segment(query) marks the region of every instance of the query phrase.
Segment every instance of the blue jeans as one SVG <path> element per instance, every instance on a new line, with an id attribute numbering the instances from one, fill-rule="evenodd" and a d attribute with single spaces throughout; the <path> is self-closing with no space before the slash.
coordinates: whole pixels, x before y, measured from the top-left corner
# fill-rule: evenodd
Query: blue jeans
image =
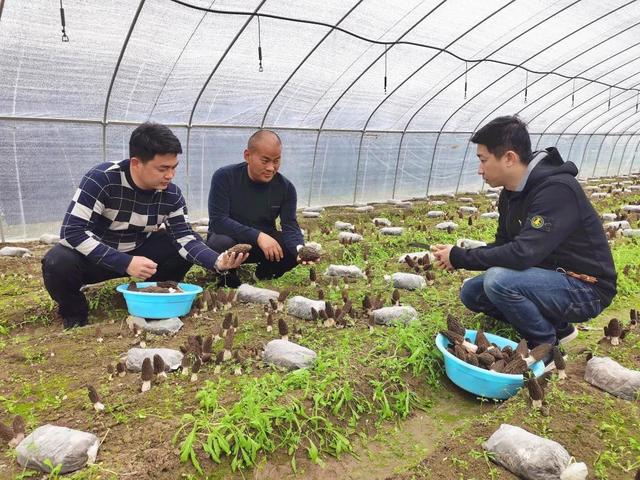
<path id="1" fill-rule="evenodd" d="M 557 333 L 569 329 L 571 323 L 583 322 L 598 315 L 602 309 L 598 295 L 591 285 L 560 272 L 535 267 L 519 271 L 500 267 L 492 267 L 484 273 L 464 282 L 459 296 L 463 304 L 472 311 L 484 313 L 511 324 L 528 343 L 530 348 L 543 343 L 557 344 Z"/>

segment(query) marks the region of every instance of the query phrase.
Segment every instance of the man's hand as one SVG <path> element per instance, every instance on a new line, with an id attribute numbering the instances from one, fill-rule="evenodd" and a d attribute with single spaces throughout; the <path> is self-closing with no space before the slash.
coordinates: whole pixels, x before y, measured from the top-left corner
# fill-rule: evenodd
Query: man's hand
<path id="1" fill-rule="evenodd" d="M 157 264 L 151 260 L 145 257 L 141 256 L 133 256 L 131 262 L 127 268 L 126 272 L 129 276 L 145 280 L 152 276 L 156 273 L 157 269 Z"/>
<path id="2" fill-rule="evenodd" d="M 436 266 L 441 269 L 449 271 L 452 271 L 456 268 L 451 264 L 450 257 L 450 252 L 453 246 L 454 245 L 447 245 L 437 244 L 430 247 L 435 257 L 436 261 Z"/>
<path id="3" fill-rule="evenodd" d="M 279 243 L 272 237 L 262 232 L 258 236 L 257 243 L 263 252 L 268 261 L 273 261 L 278 262 L 284 257 L 283 252 L 281 247 Z"/>
<path id="4" fill-rule="evenodd" d="M 220 254 L 215 264 L 215 268 L 220 271 L 224 271 L 233 269 L 237 268 L 249 257 L 249 253 L 238 253 L 225 251 Z"/>

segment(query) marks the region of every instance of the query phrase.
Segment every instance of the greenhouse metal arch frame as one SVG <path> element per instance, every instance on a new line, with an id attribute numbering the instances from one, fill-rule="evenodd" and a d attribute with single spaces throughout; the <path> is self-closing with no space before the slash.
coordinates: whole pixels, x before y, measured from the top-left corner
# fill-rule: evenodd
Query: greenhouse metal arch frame
<path id="1" fill-rule="evenodd" d="M 140 0 L 134 4 L 120 0 L 107 6 L 66 0 L 68 44 L 53 43 L 60 26 L 48 1 L 23 2 L 0 0 L 0 59 L 7 67 L 0 75 L 0 138 L 4 146 L 4 169 L 5 195 L 0 194 L 0 215 L 13 230 L 9 238 L 27 237 L 26 225 L 49 225 L 62 217 L 59 206 L 70 198 L 71 177 L 77 181 L 80 161 L 95 155 L 95 147 L 83 149 L 67 143 L 66 133 L 92 132 L 90 126 L 99 126 L 101 159 L 108 161 L 131 129 L 147 118 L 164 123 L 186 135 L 184 187 L 192 212 L 204 213 L 191 205 L 196 197 L 203 203 L 205 178 L 223 161 L 206 145 L 206 139 L 229 139 L 238 153 L 251 129 L 270 128 L 286 134 L 293 159 L 307 169 L 299 172 L 283 170 L 301 184 L 301 197 L 318 204 L 381 200 L 473 188 L 481 183 L 472 172 L 465 172 L 470 137 L 491 114 L 523 112 L 536 103 L 538 110 L 529 124 L 533 137 L 556 136 L 556 145 L 587 138 L 581 160 L 594 136 L 602 136 L 590 175 L 606 166 L 605 176 L 627 165 L 631 174 L 640 143 L 633 94 L 638 95 L 637 84 L 627 86 L 627 70 L 637 57 L 599 75 L 600 66 L 632 49 L 630 38 L 640 11 L 637 1 L 558 1 L 551 6 L 511 0 L 477 3 L 459 0 L 401 2 L 393 11 L 382 11 L 372 2 L 325 2 L 322 12 L 311 2 L 260 1 L 244 2 L 229 0 L 218 13 L 208 13 L 215 1 Z M 97 48 L 88 58 L 96 61 L 79 66 L 87 72 L 114 60 L 100 116 L 80 108 L 71 109 L 78 100 L 72 96 L 69 108 L 49 100 L 62 90 L 53 80 L 72 78 L 64 72 L 77 67 L 67 52 L 86 37 L 81 20 L 97 26 L 100 8 L 113 32 L 98 39 L 115 46 L 118 31 L 123 33 L 117 59 Z M 37 164 L 40 144 L 54 143 L 53 157 L 67 167 L 66 192 L 53 186 L 49 196 L 58 203 L 50 212 L 36 211 L 25 164 Z M 149 75 L 140 52 L 164 16 L 173 15 L 181 42 L 157 39 L 162 48 L 174 48 L 155 76 Z M 251 64 L 251 82 L 223 85 L 235 75 L 247 73 L 237 65 L 255 59 L 255 27 L 262 17 L 265 59 L 276 58 L 260 75 Z M 588 123 L 568 134 L 584 110 L 596 114 L 602 106 L 600 93 L 621 88 L 608 102 L 627 92 L 628 108 L 610 111 L 605 121 Z M 577 106 L 558 111 L 552 97 L 559 92 L 565 100 L 576 93 L 565 90 L 577 77 L 583 80 L 578 91 L 599 92 Z M 249 103 L 230 116 L 223 110 L 264 84 L 254 113 Z M 216 56 L 205 50 L 214 25 L 225 31 L 229 41 L 216 43 Z M 304 35 L 295 42 L 273 41 L 299 29 L 304 24 Z M 387 86 L 387 59 L 391 59 L 389 94 L 382 94 L 382 62 Z M 197 70 L 184 89 L 177 84 L 193 64 Z M 208 72 L 193 59 L 209 58 L 214 62 Z M 533 52 L 524 48 L 545 33 L 546 37 Z M 137 101 L 146 80 L 151 100 Z M 525 85 L 509 72 L 527 72 Z M 442 20 L 453 18 L 461 20 L 444 29 Z M 200 175 L 200 191 L 191 188 L 195 175 Z M 530 103 L 516 105 L 528 89 Z M 551 126 L 562 122 L 561 133 L 550 133 Z M 323 158 L 322 176 L 318 182 L 318 158 Z M 563 36 L 552 32 L 559 24 L 565 26 Z M 180 103 L 174 106 L 170 97 L 176 92 Z M 463 143 L 463 157 L 453 151 Z M 48 132 L 55 131 L 59 139 L 54 142 Z M 433 171 L 436 166 L 446 166 L 446 172 Z M 142 63 L 134 79 L 137 60 Z M 424 58 L 425 50 L 436 52 Z M 540 74 L 529 84 L 529 76 Z M 185 2 L 200 8 L 193 11 Z"/>

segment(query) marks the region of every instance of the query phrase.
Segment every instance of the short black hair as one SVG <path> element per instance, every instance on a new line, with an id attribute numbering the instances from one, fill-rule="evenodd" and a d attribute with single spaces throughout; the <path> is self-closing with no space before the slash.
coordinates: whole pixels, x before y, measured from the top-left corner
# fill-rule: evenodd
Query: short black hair
<path id="1" fill-rule="evenodd" d="M 522 163 L 528 165 L 532 158 L 531 141 L 525 122 L 520 119 L 517 114 L 511 116 L 501 116 L 492 120 L 476 132 L 471 138 L 471 142 L 486 146 L 487 150 L 498 158 L 503 156 L 507 151 L 512 150 L 518 154 Z"/>
<path id="2" fill-rule="evenodd" d="M 162 124 L 150 122 L 146 122 L 138 126 L 132 133 L 129 142 L 129 152 L 130 158 L 135 157 L 139 159 L 144 163 L 152 159 L 158 154 L 182 154 L 182 149 L 180 141 L 168 127 Z"/>
<path id="3" fill-rule="evenodd" d="M 280 145 L 282 145 L 282 141 L 277 133 L 271 130 L 265 129 L 260 129 L 251 135 L 247 143 L 247 149 L 251 150 L 255 148 L 255 144 L 265 136 L 270 134 L 274 136 L 277 140 Z"/>

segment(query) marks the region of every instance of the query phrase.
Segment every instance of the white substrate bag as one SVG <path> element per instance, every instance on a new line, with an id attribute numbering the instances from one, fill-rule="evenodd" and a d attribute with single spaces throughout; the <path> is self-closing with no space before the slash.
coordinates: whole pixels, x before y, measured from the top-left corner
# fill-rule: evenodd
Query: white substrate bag
<path id="1" fill-rule="evenodd" d="M 395 236 L 399 236 L 403 234 L 405 228 L 401 227 L 384 227 L 379 230 L 380 234 L 387 235 Z"/>
<path id="2" fill-rule="evenodd" d="M 17 461 L 24 469 L 35 469 L 45 472 L 50 472 L 51 468 L 44 463 L 49 460 L 54 467 L 61 465 L 60 473 L 65 474 L 82 468 L 87 464 L 93 464 L 96 458 L 100 442 L 98 437 L 90 433 L 47 424 L 36 429 L 29 435 L 16 447 Z"/>
<path id="3" fill-rule="evenodd" d="M 14 247 L 6 246 L 0 249 L 0 256 L 23 257 L 30 257 L 33 255 L 29 249 L 21 247 Z"/>
<path id="4" fill-rule="evenodd" d="M 391 307 L 385 307 L 372 311 L 372 315 L 375 323 L 379 325 L 393 326 L 398 323 L 402 323 L 406 325 L 417 318 L 417 312 L 412 306 L 393 306 Z"/>
<path id="5" fill-rule="evenodd" d="M 422 251 L 418 252 L 414 252 L 402 254 L 398 259 L 398 263 L 406 263 L 405 257 L 408 256 L 415 262 L 417 262 L 419 258 L 422 258 L 426 256 L 429 260 L 431 262 L 435 261 L 435 257 L 432 252 L 426 251 Z"/>
<path id="6" fill-rule="evenodd" d="M 354 265 L 336 265 L 330 264 L 324 274 L 325 276 L 334 277 L 364 278 L 364 275 L 360 268 Z"/>
<path id="7" fill-rule="evenodd" d="M 390 283 L 392 282 L 394 288 L 397 288 L 409 290 L 415 290 L 424 288 L 427 286 L 425 278 L 420 275 L 409 273 L 397 272 L 391 275 L 385 275 L 385 280 Z"/>
<path id="8" fill-rule="evenodd" d="M 486 242 L 477 240 L 469 239 L 458 239 L 456 243 L 456 246 L 466 249 L 472 249 L 482 247 L 487 245 Z"/>
<path id="9" fill-rule="evenodd" d="M 582 464 L 572 464 L 571 457 L 564 447 L 558 443 L 535 435 L 519 427 L 503 423 L 495 433 L 481 446 L 492 454 L 492 459 L 520 478 L 528 480 L 550 480 L 555 479 L 570 480 L 586 480 L 586 466 Z M 583 472 L 583 476 L 576 476 Z"/>
<path id="10" fill-rule="evenodd" d="M 341 242 L 345 242 L 357 243 L 363 240 L 363 239 L 362 235 L 345 231 L 341 231 L 338 236 L 338 240 Z"/>
<path id="11" fill-rule="evenodd" d="M 609 357 L 592 357 L 587 363 L 585 371 L 585 381 L 613 395 L 629 401 L 635 400 L 640 394 L 640 371 L 632 370 L 624 367 Z"/>
<path id="12" fill-rule="evenodd" d="M 318 312 L 325 309 L 325 302 L 321 300 L 314 300 L 301 296 L 295 296 L 288 299 L 286 303 L 286 309 L 288 314 L 302 319 L 308 320 L 312 319 L 311 309 L 313 308 Z"/>
<path id="13" fill-rule="evenodd" d="M 317 355 L 314 351 L 292 342 L 280 339 L 276 339 L 269 342 L 265 347 L 263 359 L 265 362 L 279 366 L 290 370 L 310 367 L 316 359 Z"/>
<path id="14" fill-rule="evenodd" d="M 168 371 L 176 370 L 181 364 L 183 355 L 180 351 L 166 348 L 132 348 L 127 352 L 126 363 L 126 367 L 128 371 L 139 372 L 142 370 L 142 364 L 145 358 L 149 358 L 153 360 L 154 355 L 157 354 L 161 356 L 165 364 L 165 370 Z"/>
<path id="15" fill-rule="evenodd" d="M 351 232 L 355 230 L 355 228 L 353 224 L 346 222 L 340 221 L 336 221 L 334 225 L 337 230 L 342 231 L 347 231 Z"/>
<path id="16" fill-rule="evenodd" d="M 279 296 L 279 292 L 267 289 L 255 287 L 248 284 L 241 284 L 237 291 L 236 297 L 237 301 L 244 303 L 268 304 L 270 299 L 277 301 Z"/>

